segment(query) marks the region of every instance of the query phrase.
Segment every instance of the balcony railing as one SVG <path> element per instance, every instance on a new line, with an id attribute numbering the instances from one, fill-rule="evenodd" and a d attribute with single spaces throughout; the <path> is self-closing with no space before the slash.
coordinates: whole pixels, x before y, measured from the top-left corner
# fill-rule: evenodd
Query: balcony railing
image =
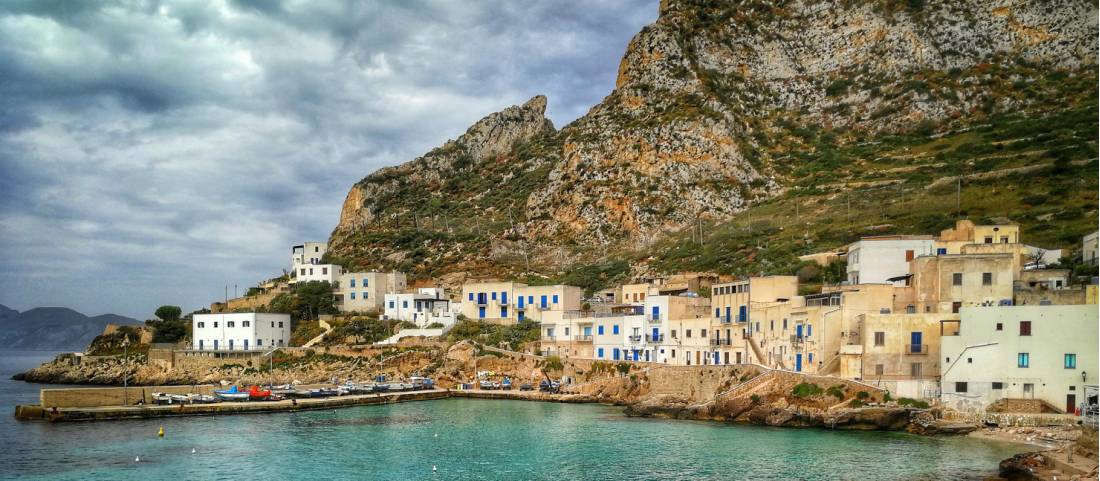
<path id="1" fill-rule="evenodd" d="M 710 344 L 716 346 L 727 346 L 732 345 L 731 339 L 714 338 L 710 340 Z"/>
<path id="2" fill-rule="evenodd" d="M 650 323 L 660 323 L 661 321 L 660 316 L 652 316 L 652 315 L 647 317 Z"/>
<path id="3" fill-rule="evenodd" d="M 574 336 L 574 341 L 579 342 L 592 342 L 593 340 L 593 336 L 591 335 L 578 335 Z"/>
<path id="4" fill-rule="evenodd" d="M 648 342 L 656 343 L 663 342 L 665 338 L 664 334 L 660 334 L 656 336 L 650 335 L 646 336 Z"/>
<path id="5" fill-rule="evenodd" d="M 629 338 L 630 342 L 635 343 L 641 343 L 645 336 L 639 335 L 631 335 L 633 336 L 629 336 Z"/>
<path id="6" fill-rule="evenodd" d="M 927 355 L 929 350 L 928 345 L 924 344 L 906 344 L 906 354 L 913 355 Z"/>

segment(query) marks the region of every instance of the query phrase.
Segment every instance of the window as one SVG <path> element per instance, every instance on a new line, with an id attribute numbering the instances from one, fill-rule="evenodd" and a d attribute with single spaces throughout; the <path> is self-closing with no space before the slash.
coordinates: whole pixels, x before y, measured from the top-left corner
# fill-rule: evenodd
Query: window
<path id="1" fill-rule="evenodd" d="M 1003 329 L 1003 323 L 996 323 L 995 331 L 1002 331 Z"/>
<path id="2" fill-rule="evenodd" d="M 955 286 L 961 286 L 963 283 L 963 274 L 961 273 L 953 273 L 952 276 L 952 285 Z"/>
<path id="3" fill-rule="evenodd" d="M 787 330 L 788 326 L 788 321 L 785 317 L 782 322 L 782 326 L 783 330 Z"/>
<path id="4" fill-rule="evenodd" d="M 991 236 L 985 236 L 984 239 L 984 243 L 988 244 L 992 244 L 993 242 L 993 237 Z"/>
<path id="5" fill-rule="evenodd" d="M 992 285 L 993 278 L 992 273 L 983 273 L 982 276 L 982 282 L 984 286 Z"/>
<path id="6" fill-rule="evenodd" d="M 807 327 L 806 337 L 810 337 L 812 334 L 812 324 L 808 324 Z"/>
<path id="7" fill-rule="evenodd" d="M 227 323 L 227 327 L 230 328 L 236 327 L 235 326 L 235 321 L 228 321 Z"/>
<path id="8" fill-rule="evenodd" d="M 955 392 L 958 393 L 964 393 L 968 392 L 968 387 L 967 382 L 955 382 Z"/>
<path id="9" fill-rule="evenodd" d="M 597 327 L 597 334 L 599 335 L 603 335 L 604 333 L 604 326 L 601 325 Z"/>
<path id="10" fill-rule="evenodd" d="M 874 371 L 875 375 L 880 376 L 884 375 L 884 365 L 882 364 L 876 364 L 874 367 Z"/>
<path id="11" fill-rule="evenodd" d="M 1003 388 L 1003 383 L 1001 382 L 992 382 L 992 389 L 995 390 L 1002 390 Z"/>
<path id="12" fill-rule="evenodd" d="M 707 336 L 707 330 L 705 329 L 701 329 L 701 334 L 699 335 L 703 338 L 706 338 Z"/>
<path id="13" fill-rule="evenodd" d="M 952 302 L 952 313 L 959 313 L 961 308 L 962 304 L 961 302 Z"/>
<path id="14" fill-rule="evenodd" d="M 552 303 L 554 304 L 558 304 L 559 302 L 559 296 L 557 295 L 553 295 L 552 298 Z"/>
<path id="15" fill-rule="evenodd" d="M 770 323 L 770 330 L 774 332 L 775 324 L 774 320 L 771 320 Z"/>
<path id="16" fill-rule="evenodd" d="M 403 300 L 402 303 L 402 308 L 406 308 L 408 307 L 408 303 L 407 300 Z"/>
<path id="17" fill-rule="evenodd" d="M 278 327 L 281 328 L 285 327 L 284 326 L 284 323 L 281 321 L 278 322 Z"/>
<path id="18" fill-rule="evenodd" d="M 1076 369 L 1076 354 L 1068 353 L 1064 355 L 1064 369 Z"/>
<path id="19" fill-rule="evenodd" d="M 469 301 L 473 301 L 474 299 L 474 295 L 471 291 L 469 294 L 468 292 L 468 299 Z"/>
<path id="20" fill-rule="evenodd" d="M 349 287 L 355 288 L 354 287 L 356 286 L 354 277 L 349 280 Z"/>
<path id="21" fill-rule="evenodd" d="M 554 335 L 554 329 L 552 328 L 548 328 L 547 327 L 546 332 L 547 337 L 553 337 Z"/>
<path id="22" fill-rule="evenodd" d="M 257 347 L 262 347 L 262 339 L 257 339 Z"/>
<path id="23" fill-rule="evenodd" d="M 1025 395 L 1033 394 L 1034 388 L 1034 384 L 1030 383 L 1023 383 L 1023 388 Z"/>
<path id="24" fill-rule="evenodd" d="M 500 317 L 503 318 L 507 318 L 508 316 L 508 308 L 502 306 L 500 309 Z"/>
<path id="25" fill-rule="evenodd" d="M 351 300 L 355 300 L 356 298 L 356 293 L 351 291 L 349 295 Z"/>
<path id="26" fill-rule="evenodd" d="M 604 348 L 598 348 L 597 351 L 597 357 L 602 359 L 603 357 L 604 359 Z"/>
<path id="27" fill-rule="evenodd" d="M 388 303 L 389 308 L 393 309 L 395 306 L 395 302 L 391 300 Z"/>
<path id="28" fill-rule="evenodd" d="M 1018 368 L 1029 368 L 1029 353 L 1018 353 Z"/>
<path id="29" fill-rule="evenodd" d="M 914 251 L 912 250 L 906 250 L 905 253 L 905 258 L 906 262 L 912 261 L 914 258 Z"/>
<path id="30" fill-rule="evenodd" d="M 569 327 L 565 327 L 564 330 L 564 334 L 565 336 L 569 336 L 570 334 L 570 329 Z"/>
<path id="31" fill-rule="evenodd" d="M 246 321 L 248 320 L 242 322 L 242 327 L 250 327 L 250 321 Z"/>
<path id="32" fill-rule="evenodd" d="M 270 324 L 270 327 L 273 328 L 275 327 L 275 324 L 273 320 Z"/>
<path id="33" fill-rule="evenodd" d="M 612 326 L 612 333 L 615 335 L 619 334 L 619 325 L 616 324 Z"/>
<path id="34" fill-rule="evenodd" d="M 1002 244 L 1006 244 L 1009 243 L 1009 237 L 1007 236 L 1002 236 L 1001 235 L 1000 240 Z"/>
<path id="35" fill-rule="evenodd" d="M 327 275 L 328 273 L 328 269 L 327 267 L 323 267 L 322 270 L 322 275 Z"/>
<path id="36" fill-rule="evenodd" d="M 1031 336 L 1031 321 L 1020 321 L 1019 326 L 1019 336 Z"/>
<path id="37" fill-rule="evenodd" d="M 369 287 L 369 280 L 368 278 L 364 278 L 362 282 L 362 287 Z"/>
<path id="38" fill-rule="evenodd" d="M 218 323 L 216 320 L 213 324 L 213 327 L 216 328 L 218 327 Z"/>
<path id="39" fill-rule="evenodd" d="M 884 346 L 885 342 L 885 332 L 879 331 L 874 333 L 874 346 Z"/>
<path id="40" fill-rule="evenodd" d="M 497 293 L 495 292 L 491 292 L 491 299 L 494 301 L 498 300 L 497 299 Z"/>
<path id="41" fill-rule="evenodd" d="M 686 329 L 685 332 L 685 337 L 687 338 L 691 338 L 692 336 L 692 330 L 690 329 Z"/>
<path id="42" fill-rule="evenodd" d="M 671 338 L 673 338 L 673 339 L 677 338 L 677 331 L 675 330 L 671 330 Z"/>
<path id="43" fill-rule="evenodd" d="M 301 268 L 300 271 L 300 275 L 303 276 L 306 274 L 306 270 L 305 268 Z"/>
<path id="44" fill-rule="evenodd" d="M 922 363 L 911 363 L 910 370 L 910 377 L 917 378 L 922 377 Z"/>
<path id="45" fill-rule="evenodd" d="M 945 248 L 937 248 L 937 255 L 946 255 L 947 253 L 947 249 Z"/>
<path id="46" fill-rule="evenodd" d="M 203 322 L 198 322 L 197 325 L 198 328 L 203 328 L 205 327 L 205 323 Z"/>

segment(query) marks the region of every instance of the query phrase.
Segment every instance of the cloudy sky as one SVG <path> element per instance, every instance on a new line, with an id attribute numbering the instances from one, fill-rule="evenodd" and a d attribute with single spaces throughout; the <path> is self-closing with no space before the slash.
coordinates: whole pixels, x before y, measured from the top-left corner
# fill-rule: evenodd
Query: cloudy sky
<path id="1" fill-rule="evenodd" d="M 542 93 L 549 97 L 548 115 L 559 127 L 578 117 L 612 90 L 618 63 L 631 36 L 656 18 L 657 1 L 401 1 L 381 2 L 224 0 L 220 1 L 129 1 L 7 0 L 0 3 L 0 250 L 0 303 L 22 311 L 37 306 L 68 306 L 90 315 L 112 312 L 144 319 L 160 304 L 179 304 L 189 311 L 221 298 L 226 284 L 246 287 L 280 272 L 289 262 L 289 246 L 301 241 L 327 239 L 349 186 L 377 168 L 405 162 L 459 134 L 480 117 Z"/>

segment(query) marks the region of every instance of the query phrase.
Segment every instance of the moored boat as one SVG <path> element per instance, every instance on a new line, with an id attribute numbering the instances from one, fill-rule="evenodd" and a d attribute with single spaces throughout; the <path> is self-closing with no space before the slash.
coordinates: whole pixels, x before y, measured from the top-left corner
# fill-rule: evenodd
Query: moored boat
<path id="1" fill-rule="evenodd" d="M 273 391 L 267 390 L 261 390 L 258 386 L 254 385 L 249 388 L 248 396 L 250 400 L 266 400 L 271 397 Z"/>
<path id="2" fill-rule="evenodd" d="M 151 396 L 154 403 L 159 405 L 162 404 L 170 404 L 172 401 L 170 395 L 165 393 L 159 392 L 153 392 Z"/>
<path id="3" fill-rule="evenodd" d="M 215 395 L 220 399 L 226 401 L 243 401 L 249 398 L 249 392 L 238 391 L 237 386 L 233 385 L 231 388 L 223 390 L 215 390 Z"/>

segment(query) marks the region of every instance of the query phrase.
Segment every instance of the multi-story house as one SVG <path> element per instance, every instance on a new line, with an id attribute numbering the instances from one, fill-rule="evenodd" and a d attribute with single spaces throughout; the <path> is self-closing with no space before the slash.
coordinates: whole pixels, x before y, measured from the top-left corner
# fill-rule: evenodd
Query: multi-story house
<path id="1" fill-rule="evenodd" d="M 386 295 L 398 293 L 404 291 L 407 286 L 406 275 L 402 272 L 361 272 L 343 273 L 339 276 L 335 285 L 334 293 L 337 307 L 341 312 L 365 312 L 369 311 L 382 312 Z"/>
<path id="2" fill-rule="evenodd" d="M 293 276 L 290 280 L 291 283 L 298 283 L 314 281 L 318 281 L 327 282 L 333 285 L 337 284 L 343 275 L 343 271 L 341 265 L 331 264 L 301 264 L 296 269 Z"/>
<path id="3" fill-rule="evenodd" d="M 292 271 L 302 265 L 317 265 L 322 263 L 322 259 L 327 250 L 327 243 L 323 242 L 306 242 L 300 245 L 292 246 Z"/>
<path id="4" fill-rule="evenodd" d="M 1095 305 L 1051 305 L 1043 306 L 963 307 L 957 330 L 941 337 L 941 366 L 942 400 L 946 405 L 965 412 L 983 411 L 990 405 L 999 402 L 1021 404 L 1043 402 L 1055 410 L 1072 412 L 1083 402 L 1097 402 L 1085 399 L 1086 388 L 1094 389 L 1097 384 L 1097 340 L 1100 335 L 1098 313 Z"/>
<path id="5" fill-rule="evenodd" d="M 556 321 L 561 319 L 562 312 L 580 310 L 582 293 L 580 287 L 563 285 L 533 286 L 511 281 L 493 281 L 491 282 L 471 282 L 463 285 L 461 313 L 467 318 L 502 324 L 510 324 L 525 320 L 540 322 Z"/>
<path id="6" fill-rule="evenodd" d="M 1013 265 L 1012 254 L 947 254 L 918 257 L 911 262 L 910 271 L 902 279 L 904 285 L 896 293 L 894 311 L 912 313 L 958 313 L 962 307 L 984 305 L 1012 304 L 1013 295 Z"/>
<path id="7" fill-rule="evenodd" d="M 423 327 L 437 323 L 446 326 L 454 324 L 460 309 L 458 303 L 453 303 L 446 295 L 443 288 L 418 288 L 415 292 L 407 293 L 388 293 L 384 295 L 384 306 L 383 319 L 392 319 L 411 322 Z"/>
<path id="8" fill-rule="evenodd" d="M 919 256 L 935 255 L 936 251 L 935 241 L 932 236 L 893 235 L 883 236 L 865 237 L 849 246 L 847 250 L 847 283 L 851 285 L 864 284 L 879 284 L 892 283 L 909 273 L 909 262 Z"/>
<path id="9" fill-rule="evenodd" d="M 192 349 L 200 351 L 238 351 L 265 350 L 289 345 L 291 333 L 291 322 L 289 314 L 268 313 L 234 313 L 196 314 L 192 316 Z"/>

